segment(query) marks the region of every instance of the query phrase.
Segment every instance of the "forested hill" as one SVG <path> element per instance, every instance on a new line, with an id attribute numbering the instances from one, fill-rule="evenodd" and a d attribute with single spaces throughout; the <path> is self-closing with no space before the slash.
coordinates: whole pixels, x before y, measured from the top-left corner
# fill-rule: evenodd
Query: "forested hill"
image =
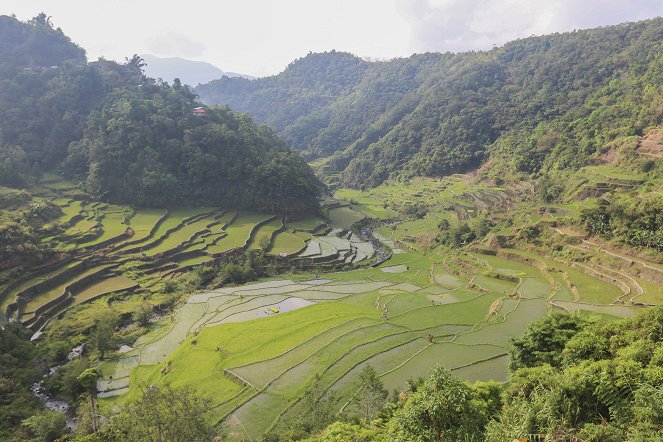
<path id="1" fill-rule="evenodd" d="M 257 125 L 248 115 L 236 113 L 225 107 L 202 107 L 195 116 L 193 110 L 201 105 L 191 90 L 176 81 L 171 85 L 146 78 L 142 71 L 143 61 L 136 55 L 124 65 L 104 60 L 88 63 L 83 50 L 71 42 L 60 29 L 54 29 L 42 13 L 29 22 L 23 23 L 12 17 L 0 16 L 0 185 L 21 186 L 36 180 L 45 172 L 57 172 L 79 183 L 88 194 L 102 200 L 145 206 L 193 205 L 220 206 L 287 214 L 311 212 L 317 209 L 317 197 L 323 188 L 306 163 L 267 127 Z"/>
<path id="2" fill-rule="evenodd" d="M 368 63 L 348 54 L 335 52 L 310 55 L 293 63 L 280 75 L 259 80 L 225 79 L 199 86 L 196 90 L 207 103 L 226 103 L 272 125 L 291 145 L 311 158 L 333 156 L 327 162 L 329 169 L 341 171 L 342 184 L 361 187 L 375 185 L 394 175 L 443 175 L 471 170 L 492 157 L 495 166 L 511 173 L 531 174 L 586 164 L 607 143 L 621 136 L 641 135 L 645 128 L 661 123 L 663 111 L 663 18 L 634 23 L 519 40 L 487 52 L 451 54 L 427 53 L 387 62 Z"/>
<path id="3" fill-rule="evenodd" d="M 251 80 L 244 78 L 231 78 L 225 77 L 197 87 L 196 91 L 205 102 L 212 103 L 228 104 L 237 109 L 251 114 L 258 120 L 287 135 L 288 141 L 302 151 L 304 143 L 308 143 L 315 133 L 298 133 L 295 122 L 302 117 L 329 107 L 340 97 L 350 94 L 365 74 L 370 64 L 353 55 L 341 52 L 310 54 L 293 62 L 280 75 Z M 301 130 L 310 130 L 318 126 L 307 124 Z"/>

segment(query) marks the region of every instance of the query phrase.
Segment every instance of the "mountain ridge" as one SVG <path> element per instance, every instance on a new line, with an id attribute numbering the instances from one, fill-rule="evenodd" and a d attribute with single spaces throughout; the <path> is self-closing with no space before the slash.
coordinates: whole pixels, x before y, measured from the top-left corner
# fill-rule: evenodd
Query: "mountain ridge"
<path id="1" fill-rule="evenodd" d="M 349 54 L 337 52 L 309 55 L 292 63 L 280 74 L 250 82 L 234 79 L 223 79 L 195 88 L 202 100 L 211 103 L 223 103 L 251 114 L 260 122 L 270 124 L 296 149 L 310 159 L 326 158 L 326 168 L 339 176 L 342 186 L 371 187 L 389 178 L 423 175 L 442 176 L 474 169 L 506 149 L 521 153 L 524 145 L 535 152 L 532 160 L 515 164 L 509 159 L 504 161 L 508 173 L 539 174 L 561 167 L 581 167 L 606 144 L 621 136 L 637 134 L 661 122 L 661 112 L 643 103 L 660 101 L 663 93 L 660 89 L 641 87 L 645 84 L 660 84 L 660 58 L 662 53 L 663 18 L 633 23 L 518 40 L 486 52 L 419 54 L 386 62 L 367 62 Z M 306 83 L 310 71 L 324 73 L 325 77 L 314 84 Z M 605 102 L 603 119 L 591 115 L 599 102 Z M 615 114 L 618 130 L 609 127 L 608 113 Z"/>
<path id="2" fill-rule="evenodd" d="M 207 82 L 224 77 L 238 77 L 250 79 L 254 79 L 255 77 L 243 74 L 225 71 L 210 63 L 203 61 L 192 60 L 180 57 L 162 57 L 147 53 L 140 55 L 146 64 L 144 70 L 147 76 L 161 79 L 169 83 L 173 82 L 175 78 L 179 78 L 182 83 L 189 85 L 193 87 L 199 84 Z"/>

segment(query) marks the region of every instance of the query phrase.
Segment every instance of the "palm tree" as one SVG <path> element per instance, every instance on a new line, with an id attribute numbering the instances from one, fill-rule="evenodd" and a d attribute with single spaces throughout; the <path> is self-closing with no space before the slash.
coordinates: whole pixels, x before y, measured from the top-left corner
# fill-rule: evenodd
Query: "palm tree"
<path id="1" fill-rule="evenodd" d="M 131 58 L 131 59 L 125 57 L 126 63 L 127 66 L 136 68 L 143 72 L 143 68 L 147 65 L 144 60 L 138 54 L 134 54 Z"/>

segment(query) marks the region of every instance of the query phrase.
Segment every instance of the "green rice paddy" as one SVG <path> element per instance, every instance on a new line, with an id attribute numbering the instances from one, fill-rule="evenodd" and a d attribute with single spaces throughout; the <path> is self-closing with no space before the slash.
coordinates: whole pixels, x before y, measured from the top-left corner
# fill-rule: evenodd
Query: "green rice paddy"
<path id="1" fill-rule="evenodd" d="M 442 179 L 414 179 L 409 182 L 389 182 L 368 191 L 340 189 L 336 195 L 342 206 L 332 204 L 325 220 L 314 218 L 286 222 L 269 214 L 239 213 L 213 208 L 166 210 L 139 210 L 69 199 L 63 192 L 72 190 L 65 186 L 43 188 L 63 210 L 63 230 L 51 237 L 65 250 L 77 250 L 70 238 L 84 238 L 87 251 L 73 260 L 46 270 L 12 288 L 2 302 L 3 310 L 23 291 L 38 283 L 49 282 L 20 307 L 21 319 L 30 319 L 30 313 L 61 295 L 73 283 L 94 274 L 104 275 L 74 290 L 69 303 L 53 307 L 71 321 L 88 321 L 105 300 L 94 300 L 107 293 L 128 293 L 141 287 L 143 292 L 195 265 L 212 264 L 229 252 L 268 246 L 268 255 L 286 255 L 273 262 L 302 259 L 351 264 L 353 255 L 372 263 L 359 249 L 371 245 L 346 232 L 354 223 L 367 217 L 383 220 L 376 232 L 393 253 L 388 260 L 374 267 L 350 266 L 350 270 L 325 273 L 323 268 L 234 287 L 224 287 L 183 298 L 175 311 L 150 326 L 150 330 L 132 343 L 128 352 L 117 355 L 100 366 L 104 376 L 98 385 L 101 408 L 108 409 L 137 397 L 138 385 L 192 386 L 214 401 L 212 420 L 224 426 L 232 418 L 240 421 L 254 440 L 282 424 L 283 418 L 298 413 L 299 400 L 317 373 L 326 391 L 334 392 L 338 411 L 350 397 L 356 375 L 367 363 L 375 368 L 389 391 L 405 387 L 407 380 L 425 375 L 438 363 L 466 380 L 506 380 L 510 339 L 523 333 L 530 322 L 553 310 L 612 318 L 637 314 L 641 307 L 615 302 L 625 296 L 619 273 L 604 256 L 575 262 L 569 259 L 571 248 L 553 256 L 535 248 L 499 247 L 487 242 L 471 251 L 436 249 L 434 238 L 442 219 L 454 225 L 503 207 L 514 191 L 486 184 L 473 184 L 468 177 L 459 175 Z M 536 212 L 516 203 L 509 207 L 510 223 L 502 229 L 508 236 L 524 222 L 563 223 L 566 217 L 594 201 L 549 205 Z M 644 292 L 627 298 L 659 304 L 663 298 L 660 286 L 638 275 L 624 283 L 634 291 L 640 286 Z M 128 314 L 137 309 L 140 296 L 114 296 L 114 309 Z M 425 205 L 426 213 L 418 217 L 401 215 L 412 205 Z M 624 180 L 610 170 L 597 168 L 593 173 Z M 161 301 L 163 294 L 155 289 L 148 296 Z M 85 259 L 95 259 L 88 267 L 76 267 Z M 333 229 L 317 229 L 324 222 Z"/>
<path id="2" fill-rule="evenodd" d="M 283 254 L 290 255 L 300 251 L 306 246 L 306 241 L 310 239 L 311 235 L 305 232 L 280 231 L 276 234 L 270 250 L 270 254 L 278 255 Z"/>

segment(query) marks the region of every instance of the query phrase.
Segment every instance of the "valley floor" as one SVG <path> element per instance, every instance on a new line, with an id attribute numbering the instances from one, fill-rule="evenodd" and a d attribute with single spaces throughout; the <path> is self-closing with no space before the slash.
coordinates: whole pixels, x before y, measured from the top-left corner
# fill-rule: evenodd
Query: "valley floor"
<path id="1" fill-rule="evenodd" d="M 433 366 L 441 365 L 467 381 L 486 380 L 506 381 L 510 339 L 522 334 L 530 323 L 553 309 L 613 319 L 635 315 L 648 304 L 659 304 L 663 299 L 660 284 L 655 282 L 663 269 L 651 261 L 635 264 L 628 273 L 619 267 L 620 255 L 597 252 L 595 243 L 574 240 L 568 247 L 597 255 L 600 259 L 571 261 L 533 249 L 494 247 L 495 237 L 467 250 L 426 252 L 427 235 L 440 218 L 451 215 L 454 221 L 473 218 L 477 206 L 507 204 L 511 197 L 506 190 L 471 186 L 457 177 L 434 194 L 443 205 L 456 201 L 452 211 L 431 211 L 420 219 L 381 225 L 375 235 L 394 252 L 390 259 L 374 267 L 317 275 L 303 274 L 193 295 L 176 313 L 134 344 L 128 352 L 103 367 L 106 379 L 99 384 L 104 406 L 109 410 L 138 394 L 135 386 L 166 383 L 176 386 L 190 385 L 212 398 L 214 421 L 255 439 L 272 430 L 279 431 L 290 416 L 296 416 L 302 395 L 317 374 L 327 392 L 335 398 L 337 410 L 342 410 L 352 395 L 357 374 L 368 363 L 376 369 L 389 392 L 407 387 L 408 381 L 427 376 Z M 394 215 L 382 203 L 392 197 L 409 198 L 399 185 L 378 187 L 379 197 L 344 190 L 336 195 L 348 204 L 337 219 L 355 221 L 365 216 L 388 218 Z M 543 214 L 542 218 L 559 219 L 559 213 L 574 210 L 576 202 Z M 576 233 L 571 229 L 550 227 L 550 233 L 562 241 Z M 418 194 L 416 181 L 410 188 L 410 201 L 426 197 L 426 190 Z M 532 219 L 531 213 L 513 211 L 514 218 Z M 637 266 L 651 266 L 650 273 L 637 271 Z M 422 189 L 431 189 L 431 182 L 418 182 Z"/>
<path id="2" fill-rule="evenodd" d="M 358 372 L 370 363 L 389 391 L 400 390 L 439 364 L 465 380 L 507 381 L 510 339 L 521 335 L 530 323 L 552 310 L 612 319 L 634 315 L 648 306 L 663 304 L 663 266 L 650 256 L 640 256 L 588 237 L 568 220 L 597 202 L 593 196 L 554 204 L 532 206 L 527 182 L 508 189 L 479 182 L 470 176 L 457 175 L 442 180 L 415 178 L 407 183 L 389 182 L 367 192 L 342 189 L 324 203 L 326 220 L 311 218 L 294 222 L 267 215 L 211 209 L 145 210 L 89 202 L 74 189 L 56 181 L 45 183 L 32 194 L 61 207 L 60 230 L 47 239 L 69 257 L 14 278 L 3 286 L 2 309 L 7 320 L 18 320 L 47 337 L 53 321 L 77 328 L 111 303 L 120 315 L 135 312 L 145 300 L 154 305 L 168 299 L 167 286 L 201 265 L 221 262 L 236 253 L 264 249 L 277 273 L 299 270 L 252 283 L 197 293 L 182 300 L 172 313 L 150 323 L 148 333 L 140 333 L 102 364 L 98 392 L 101 412 L 111 412 L 135 398 L 146 385 L 191 386 L 214 402 L 211 419 L 241 437 L 258 438 L 265 433 L 282 430 L 285 422 L 298 413 L 302 396 L 317 375 L 340 412 L 352 397 Z M 466 223 L 479 223 L 485 216 L 496 227 L 485 237 L 467 247 L 438 247 L 438 232 Z M 537 224 L 543 243 L 518 241 L 522 228 Z M 365 217 L 374 220 L 353 232 L 350 228 Z M 380 240 L 377 254 L 370 235 Z"/>

